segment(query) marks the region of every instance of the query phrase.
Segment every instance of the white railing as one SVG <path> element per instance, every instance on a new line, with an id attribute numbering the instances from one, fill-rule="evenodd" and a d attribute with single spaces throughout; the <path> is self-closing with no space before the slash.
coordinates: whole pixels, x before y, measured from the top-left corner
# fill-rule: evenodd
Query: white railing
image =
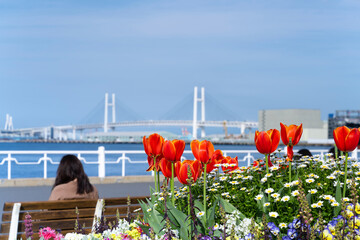
<path id="1" fill-rule="evenodd" d="M 87 151 L 76 150 L 64 151 L 0 151 L 0 155 L 7 155 L 1 160 L 0 165 L 5 165 L 7 162 L 7 179 L 12 179 L 12 164 L 21 165 L 39 165 L 43 163 L 43 177 L 44 179 L 48 178 L 48 164 L 56 165 L 60 163 L 53 160 L 49 155 L 59 155 L 74 154 L 86 165 L 98 165 L 98 177 L 102 178 L 106 177 L 105 168 L 106 164 L 121 164 L 121 176 L 126 176 L 126 161 L 129 164 L 146 164 L 148 160 L 132 160 L 128 155 L 138 155 L 140 159 L 147 159 L 144 150 L 106 150 L 102 145 L 97 149 L 99 150 Z M 231 155 L 231 156 L 239 154 L 243 155 L 243 158 L 239 157 L 238 161 L 243 163 L 243 165 L 250 166 L 256 157 L 261 157 L 257 150 L 222 150 L 224 156 Z M 14 157 L 14 155 L 18 156 L 27 155 L 33 156 L 40 155 L 37 161 L 22 161 Z M 318 154 L 320 159 L 323 159 L 324 155 L 329 151 L 326 149 L 311 149 L 312 155 Z M 84 155 L 94 155 L 94 159 L 97 155 L 97 161 L 86 160 Z M 117 155 L 116 160 L 106 160 L 106 156 L 111 154 L 112 155 Z M 357 155 L 359 150 L 355 150 L 351 156 L 354 159 L 358 159 Z M 192 157 L 192 152 L 189 150 L 185 150 L 183 155 L 191 155 Z M 286 148 L 280 152 L 285 154 Z M 183 156 L 183 160 L 187 158 Z"/>

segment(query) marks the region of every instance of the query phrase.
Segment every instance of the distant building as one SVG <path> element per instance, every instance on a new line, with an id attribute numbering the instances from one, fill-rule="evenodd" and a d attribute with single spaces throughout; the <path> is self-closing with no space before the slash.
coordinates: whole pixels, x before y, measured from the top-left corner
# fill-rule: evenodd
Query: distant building
<path id="1" fill-rule="evenodd" d="M 335 114 L 329 114 L 328 121 L 329 126 L 328 129 L 328 136 L 329 138 L 333 138 L 333 130 L 338 127 L 342 126 L 346 126 L 350 128 L 359 128 L 360 126 L 360 110 L 337 110 L 336 109 Z"/>
<path id="2" fill-rule="evenodd" d="M 271 129 L 276 129 L 280 130 L 280 122 L 281 122 L 287 125 L 296 124 L 296 125 L 303 124 L 303 133 L 301 141 L 312 142 L 316 142 L 320 143 L 323 142 L 327 142 L 328 136 L 327 122 L 321 120 L 321 114 L 320 110 L 306 109 L 280 109 L 278 110 L 260 110 L 258 113 L 259 131 L 263 131 Z"/>

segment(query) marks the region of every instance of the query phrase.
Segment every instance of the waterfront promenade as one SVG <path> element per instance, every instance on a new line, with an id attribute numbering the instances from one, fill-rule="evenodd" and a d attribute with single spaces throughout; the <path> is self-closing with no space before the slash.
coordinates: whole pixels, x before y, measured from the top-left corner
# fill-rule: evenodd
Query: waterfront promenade
<path id="1" fill-rule="evenodd" d="M 0 179 L 0 217 L 2 214 L 4 202 L 13 202 L 36 201 L 47 201 L 50 195 L 52 186 L 54 182 L 54 178 L 46 179 L 37 178 L 39 179 L 16 179 L 10 180 L 4 179 Z M 102 179 L 95 177 L 90 177 L 90 182 L 98 188 L 100 198 L 120 197 L 135 196 L 146 196 L 150 195 L 149 186 L 154 187 L 154 178 L 151 176 L 130 176 L 126 177 L 109 177 Z"/>

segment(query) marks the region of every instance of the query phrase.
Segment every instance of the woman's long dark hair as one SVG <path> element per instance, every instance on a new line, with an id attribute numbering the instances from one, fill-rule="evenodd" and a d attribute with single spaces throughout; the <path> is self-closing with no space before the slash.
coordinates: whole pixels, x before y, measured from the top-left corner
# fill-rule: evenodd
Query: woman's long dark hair
<path id="1" fill-rule="evenodd" d="M 72 155 L 65 155 L 61 160 L 59 166 L 57 170 L 57 174 L 53 188 L 57 186 L 58 185 L 67 183 L 76 179 L 77 179 L 77 194 L 80 194 L 89 193 L 93 191 L 93 186 L 91 185 L 87 175 L 85 173 L 81 162 L 76 156 Z"/>

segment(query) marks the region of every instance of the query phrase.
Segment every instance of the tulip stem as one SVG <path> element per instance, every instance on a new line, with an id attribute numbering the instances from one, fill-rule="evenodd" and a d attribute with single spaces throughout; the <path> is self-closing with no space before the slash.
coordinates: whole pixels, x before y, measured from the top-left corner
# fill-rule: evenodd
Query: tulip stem
<path id="1" fill-rule="evenodd" d="M 158 190 L 157 177 L 157 171 L 155 166 L 154 171 L 154 176 L 155 186 L 155 190 L 158 194 Z"/>
<path id="2" fill-rule="evenodd" d="M 173 206 L 174 204 L 174 164 L 175 163 L 171 162 L 171 169 L 172 173 L 171 182 L 171 189 L 172 201 Z"/>
<path id="3" fill-rule="evenodd" d="M 338 149 L 335 143 L 334 150 L 335 156 L 334 156 L 337 161 L 338 158 Z"/>
<path id="4" fill-rule="evenodd" d="M 291 183 L 291 171 L 292 163 L 292 159 L 290 159 L 289 162 L 289 183 Z"/>
<path id="5" fill-rule="evenodd" d="M 157 180 L 159 193 L 161 191 L 160 184 L 160 173 L 161 172 L 157 171 Z"/>
<path id="6" fill-rule="evenodd" d="M 348 152 L 345 152 L 345 176 L 344 185 L 343 194 L 343 198 L 345 198 L 346 192 L 347 176 L 347 170 L 348 156 Z"/>
<path id="7" fill-rule="evenodd" d="M 207 228 L 206 221 L 206 216 L 207 218 L 206 211 L 207 207 L 206 202 L 206 183 L 207 185 L 206 177 L 207 165 L 205 162 L 204 167 L 204 181 L 203 196 L 204 212 L 204 217 L 203 215 L 204 221 L 205 235 L 206 233 Z"/>
<path id="8" fill-rule="evenodd" d="M 189 218 L 188 222 L 189 221 L 188 223 L 189 233 L 193 232 L 191 230 L 191 222 L 190 213 L 191 215 L 190 210 L 190 187 L 188 184 L 188 205 L 187 203 L 188 207 L 188 220 Z"/>
<path id="9" fill-rule="evenodd" d="M 269 172 L 268 159 L 268 154 L 265 154 L 266 169 L 266 174 L 270 173 Z M 270 188 L 269 183 L 269 181 L 267 181 L 268 183 L 268 188 Z M 267 174 L 266 177 L 268 176 Z"/>

